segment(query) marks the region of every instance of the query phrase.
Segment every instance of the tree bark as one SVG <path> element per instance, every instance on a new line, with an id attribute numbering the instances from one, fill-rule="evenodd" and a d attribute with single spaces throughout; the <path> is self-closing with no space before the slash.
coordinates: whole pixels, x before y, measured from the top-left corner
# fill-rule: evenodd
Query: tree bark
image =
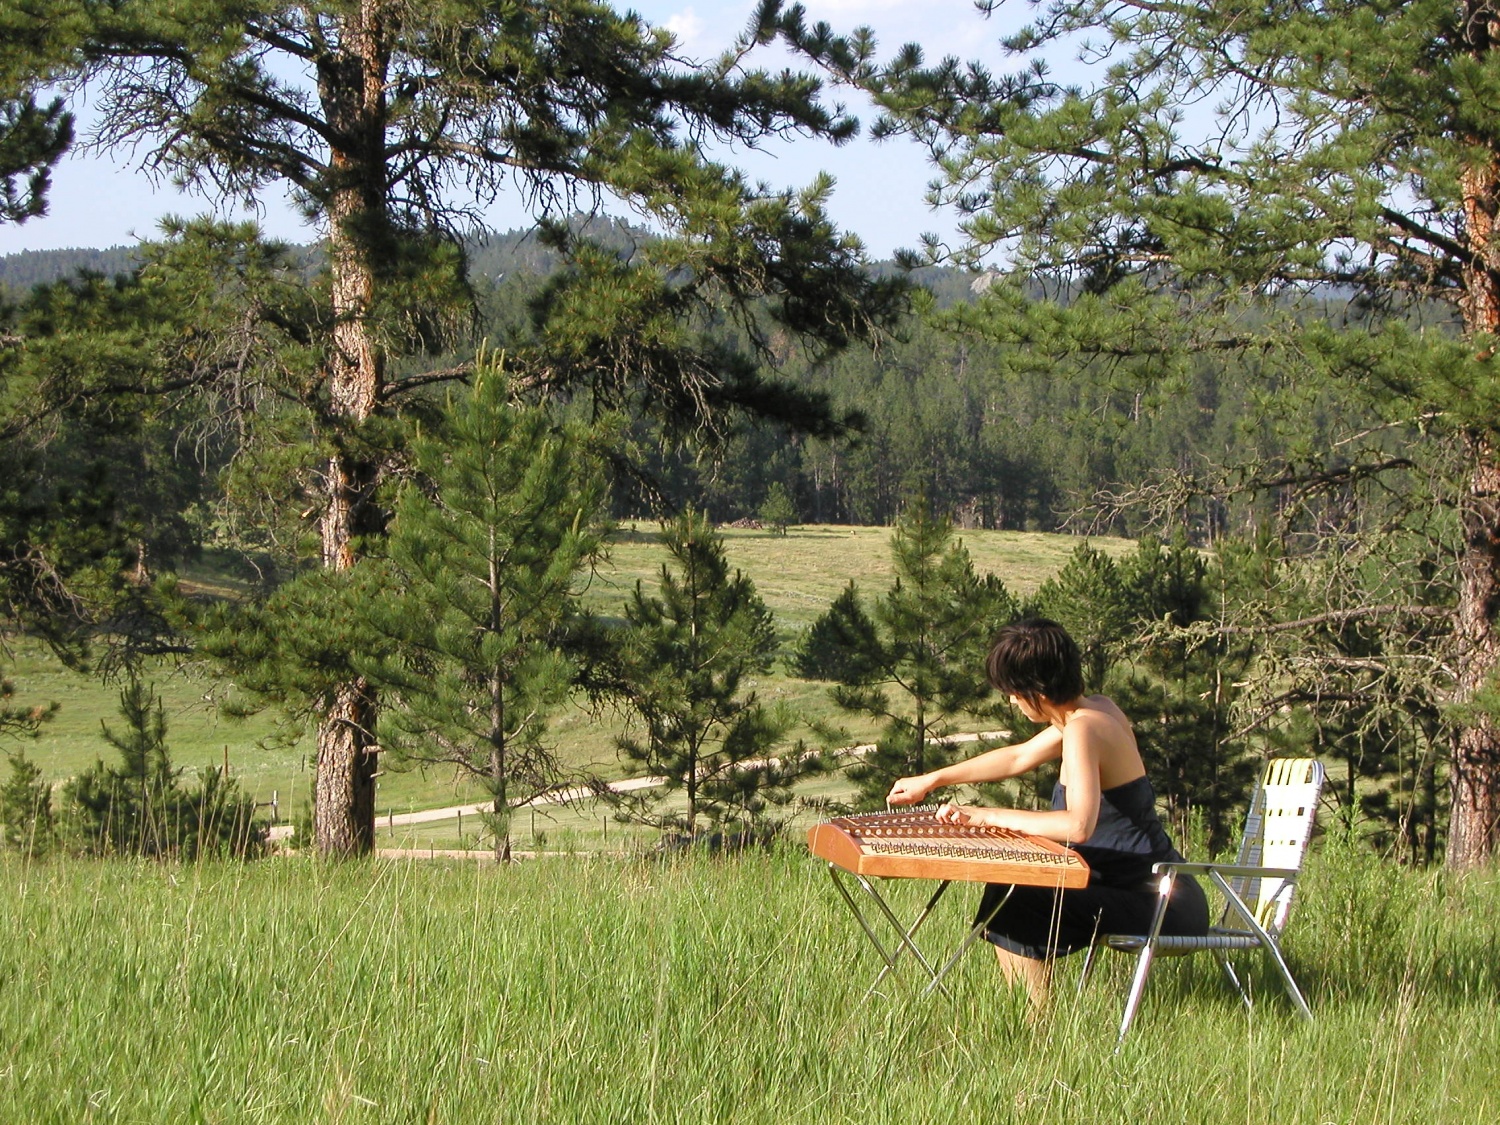
<path id="1" fill-rule="evenodd" d="M 325 371 L 328 393 L 328 424 L 334 446 L 325 474 L 321 533 L 323 566 L 342 572 L 357 564 L 356 542 L 360 535 L 380 531 L 382 520 L 372 501 L 379 468 L 348 439 L 375 411 L 384 377 L 384 355 L 370 321 L 375 295 L 374 249 L 386 227 L 385 80 L 390 56 L 382 38 L 381 0 L 365 0 L 340 30 L 336 47 L 318 61 L 318 89 L 333 138 L 330 155 L 332 189 L 328 202 L 328 239 L 334 326 Z M 364 854 L 373 848 L 377 699 L 369 684 L 356 676 L 332 692 L 319 725 L 315 817 L 316 848 L 324 856 Z"/>
<path id="2" fill-rule="evenodd" d="M 1500 462 L 1491 437 L 1472 429 L 1465 435 L 1470 466 L 1469 490 L 1462 503 L 1463 550 L 1455 625 L 1459 674 L 1455 701 L 1468 703 L 1491 681 L 1500 658 L 1500 640 L 1495 627 L 1500 604 Z M 1496 849 L 1500 809 L 1500 733 L 1491 717 L 1476 713 L 1458 731 L 1452 765 L 1450 835 L 1446 861 L 1451 868 L 1469 868 L 1490 859 Z M 1464 295 L 1460 307 L 1469 337 L 1494 336 L 1500 327 L 1500 250 L 1494 229 L 1500 209 L 1500 152 L 1465 167 L 1461 179 L 1468 259 L 1462 263 Z M 1488 0 L 1464 0 L 1464 33 L 1470 53 L 1484 63 L 1500 43 L 1500 19 Z M 1481 138 L 1469 138 L 1476 149 L 1484 147 Z"/>
<path id="3" fill-rule="evenodd" d="M 491 809 L 495 822 L 494 856 L 497 863 L 509 863 L 512 857 L 509 827 L 510 810 L 508 800 L 506 767 L 503 744 L 503 732 L 497 736 L 492 735 L 492 746 L 490 754 L 490 779 L 493 796 Z"/>
<path id="4" fill-rule="evenodd" d="M 1472 461 L 1470 487 L 1463 510 L 1464 553 L 1460 561 L 1460 584 L 1456 623 L 1458 673 L 1457 702 L 1466 703 L 1493 681 L 1500 658 L 1500 638 L 1496 631 L 1496 616 L 1500 609 L 1500 459 L 1491 439 L 1472 433 L 1469 438 Z M 1451 770 L 1451 810 L 1447 866 L 1462 870 L 1490 860 L 1500 844 L 1500 732 L 1491 716 L 1474 712 L 1457 734 Z"/>
<path id="5" fill-rule="evenodd" d="M 374 782 L 375 764 L 373 726 L 376 713 L 374 696 L 365 682 L 358 679 L 341 686 L 333 695 L 319 728 L 315 807 L 315 837 L 318 854 L 331 857 L 351 856 L 369 853 L 374 843 Z"/>

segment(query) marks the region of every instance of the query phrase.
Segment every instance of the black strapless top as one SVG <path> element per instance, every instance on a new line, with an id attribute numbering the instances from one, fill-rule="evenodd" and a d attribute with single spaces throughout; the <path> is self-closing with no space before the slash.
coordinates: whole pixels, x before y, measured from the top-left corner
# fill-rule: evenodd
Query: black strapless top
<path id="1" fill-rule="evenodd" d="M 1150 879 L 1152 864 L 1163 861 L 1180 861 L 1184 858 L 1174 847 L 1157 815 L 1155 792 L 1147 776 L 1101 791 L 1099 813 L 1094 831 L 1087 841 L 1072 846 L 1090 866 L 1095 881 L 1114 886 L 1135 887 Z M 1066 808 L 1065 786 L 1059 782 L 1054 789 L 1052 804 L 1054 811 Z"/>

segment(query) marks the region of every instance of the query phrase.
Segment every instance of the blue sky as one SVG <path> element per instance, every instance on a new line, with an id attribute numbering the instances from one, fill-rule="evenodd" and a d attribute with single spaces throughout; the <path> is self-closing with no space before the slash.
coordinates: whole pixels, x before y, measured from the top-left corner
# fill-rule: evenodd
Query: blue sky
<path id="1" fill-rule="evenodd" d="M 776 186 L 801 187 L 824 169 L 837 179 L 830 210 L 841 225 L 858 233 L 875 256 L 889 256 L 896 248 L 915 246 L 922 231 L 952 232 L 951 218 L 929 210 L 922 197 L 931 172 L 920 149 L 899 139 L 878 144 L 862 139 L 839 149 L 806 139 L 779 143 L 761 151 L 720 152 L 717 156 Z M 146 153 L 118 151 L 100 154 L 77 152 L 55 170 L 49 215 L 23 224 L 0 224 L 0 255 L 30 249 L 113 246 L 152 237 L 163 214 L 192 215 L 211 210 L 212 200 L 181 194 L 168 184 L 156 183 L 138 166 Z M 921 42 L 931 60 L 947 54 L 1000 61 L 996 42 L 1021 13 L 985 20 L 967 0 L 803 0 L 810 20 L 825 20 L 841 31 L 866 23 L 877 31 L 883 58 L 907 41 Z M 711 59 L 730 44 L 748 21 L 755 0 L 640 0 L 632 6 L 650 22 L 673 30 L 685 55 Z M 316 236 L 279 198 L 268 199 L 259 220 L 271 236 L 304 243 Z M 523 211 L 503 201 L 488 216 L 496 230 L 525 225 Z M 832 95 L 867 118 L 867 107 L 845 91 Z M 781 60 L 768 55 L 762 65 L 779 67 Z M 86 128 L 87 103 L 76 107 Z"/>

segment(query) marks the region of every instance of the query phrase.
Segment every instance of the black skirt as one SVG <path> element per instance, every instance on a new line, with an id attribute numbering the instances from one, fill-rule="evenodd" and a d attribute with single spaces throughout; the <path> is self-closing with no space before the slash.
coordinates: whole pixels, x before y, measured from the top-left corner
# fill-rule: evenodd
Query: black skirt
<path id="1" fill-rule="evenodd" d="M 1002 884 L 987 884 L 981 898 L 976 925 L 993 914 L 984 933 L 986 940 L 1017 955 L 1038 959 L 1061 956 L 1089 947 L 1099 933 L 1145 935 L 1149 932 L 1158 900 L 1158 881 L 1154 878 L 1129 886 L 1106 885 L 1095 875 L 1087 886 L 1072 891 L 1019 885 L 996 913 L 995 906 L 1010 887 Z M 1207 900 L 1199 884 L 1188 875 L 1176 877 L 1161 933 L 1173 936 L 1201 936 L 1208 932 Z"/>

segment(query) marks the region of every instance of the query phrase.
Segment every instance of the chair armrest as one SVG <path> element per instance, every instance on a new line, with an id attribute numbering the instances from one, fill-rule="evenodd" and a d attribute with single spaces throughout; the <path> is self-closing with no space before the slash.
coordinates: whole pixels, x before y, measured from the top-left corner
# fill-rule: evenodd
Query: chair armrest
<path id="1" fill-rule="evenodd" d="M 1168 874 L 1208 875 L 1215 872 L 1224 877 L 1279 878 L 1293 882 L 1299 875 L 1299 869 L 1277 868 L 1227 864 L 1164 861 L 1154 864 L 1152 869 L 1154 874 Z"/>

